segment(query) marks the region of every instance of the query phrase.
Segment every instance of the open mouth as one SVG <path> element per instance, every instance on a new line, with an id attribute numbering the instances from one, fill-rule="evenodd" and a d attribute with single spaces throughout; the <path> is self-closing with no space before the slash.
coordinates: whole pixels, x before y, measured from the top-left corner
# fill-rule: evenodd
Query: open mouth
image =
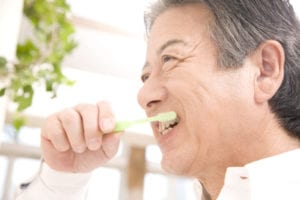
<path id="1" fill-rule="evenodd" d="M 159 122 L 158 126 L 159 128 L 159 132 L 161 135 L 165 135 L 169 133 L 179 122 L 179 118 L 177 117 L 176 119 L 164 122 Z"/>

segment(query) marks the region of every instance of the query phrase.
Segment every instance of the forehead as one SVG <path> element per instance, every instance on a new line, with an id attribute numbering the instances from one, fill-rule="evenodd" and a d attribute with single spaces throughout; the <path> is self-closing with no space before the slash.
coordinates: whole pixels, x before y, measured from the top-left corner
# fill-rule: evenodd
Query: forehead
<path id="1" fill-rule="evenodd" d="M 208 25 L 212 18 L 211 14 L 207 6 L 203 4 L 197 3 L 193 3 L 191 4 L 182 5 L 169 8 L 159 15 L 154 22 L 149 34 L 148 41 L 148 47 L 153 48 L 168 40 L 173 39 L 179 39 L 183 40 L 187 42 L 193 42 L 201 37 L 203 39 L 207 36 L 208 38 Z"/>

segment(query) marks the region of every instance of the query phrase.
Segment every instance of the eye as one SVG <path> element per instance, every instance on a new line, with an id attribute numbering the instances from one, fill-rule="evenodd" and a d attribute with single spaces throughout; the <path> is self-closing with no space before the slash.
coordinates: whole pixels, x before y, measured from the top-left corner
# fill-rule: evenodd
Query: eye
<path id="1" fill-rule="evenodd" d="M 162 63 L 166 63 L 171 61 L 177 58 L 174 57 L 169 55 L 163 55 L 162 58 Z"/>
<path id="2" fill-rule="evenodd" d="M 150 77 L 150 73 L 146 73 L 142 75 L 141 78 L 142 82 L 144 82 Z"/>

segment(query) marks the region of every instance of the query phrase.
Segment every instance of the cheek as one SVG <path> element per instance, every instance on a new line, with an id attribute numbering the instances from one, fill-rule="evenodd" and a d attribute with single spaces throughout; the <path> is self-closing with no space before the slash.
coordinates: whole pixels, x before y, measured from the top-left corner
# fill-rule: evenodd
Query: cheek
<path id="1" fill-rule="evenodd" d="M 189 138 L 191 143 L 204 141 L 201 137 L 202 132 L 207 132 L 202 130 L 207 128 L 208 124 L 206 120 L 208 120 L 207 116 L 210 109 L 209 103 L 211 102 L 208 97 L 206 97 L 207 93 L 202 90 L 200 90 L 198 84 L 190 80 L 181 83 L 181 85 L 179 81 L 174 84 L 174 88 L 171 100 L 177 105 L 181 112 L 181 121 L 184 127 L 185 131 L 185 139 Z"/>
<path id="2" fill-rule="evenodd" d="M 190 78 L 185 77 L 182 81 L 175 81 L 173 85 L 174 87 L 172 96 L 175 97 L 176 101 L 180 103 L 183 110 L 185 123 L 187 124 L 187 129 L 197 135 L 195 136 L 199 138 L 199 132 L 206 134 L 206 137 L 213 136 L 212 132 L 215 132 L 219 124 L 228 117 L 226 109 L 228 108 L 230 99 L 231 97 L 216 83 L 211 79 L 211 81 L 205 80 L 197 80 L 193 75 L 189 75 Z"/>
<path id="3" fill-rule="evenodd" d="M 200 115 L 208 131 L 216 137 L 229 138 L 234 137 L 235 134 L 239 134 L 243 127 L 243 123 L 248 120 L 246 114 L 250 111 L 252 99 L 251 96 L 252 94 L 251 89 L 247 81 L 241 79 L 241 78 L 229 76 L 223 76 L 213 81 L 204 91 L 202 87 L 198 87 L 198 93 L 201 93 L 201 106 L 202 111 Z"/>
<path id="4" fill-rule="evenodd" d="M 243 116 L 239 113 L 245 109 L 245 105 L 248 105 L 247 101 L 249 101 L 251 95 L 251 91 L 249 89 L 249 85 L 245 77 L 242 79 L 238 74 L 220 73 L 215 72 L 215 74 L 203 76 L 197 74 L 185 73 L 177 73 L 176 79 L 174 77 L 168 82 L 172 95 L 176 102 L 181 104 L 188 129 L 195 129 L 208 134 L 212 137 L 217 137 L 223 132 L 225 128 L 228 129 L 235 128 L 237 120 Z"/>
<path id="5" fill-rule="evenodd" d="M 177 73 L 177 77 L 173 79 L 170 79 L 169 84 L 171 95 L 174 100 L 176 104 L 180 104 L 180 108 L 181 108 L 184 115 L 185 120 L 186 120 L 191 123 L 196 123 L 197 118 L 201 115 L 202 107 L 204 106 L 205 100 L 205 96 L 207 92 L 203 88 L 204 83 L 200 81 L 193 75 L 189 73 Z"/>

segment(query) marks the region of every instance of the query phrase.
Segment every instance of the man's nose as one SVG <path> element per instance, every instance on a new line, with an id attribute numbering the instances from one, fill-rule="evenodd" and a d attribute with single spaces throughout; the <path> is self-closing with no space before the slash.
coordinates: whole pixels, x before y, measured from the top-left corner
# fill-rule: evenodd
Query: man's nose
<path id="1" fill-rule="evenodd" d="M 165 86 L 159 81 L 154 79 L 148 79 L 139 91 L 138 96 L 138 101 L 140 105 L 145 111 L 154 109 L 158 104 L 164 101 L 167 97 L 167 90 Z"/>

